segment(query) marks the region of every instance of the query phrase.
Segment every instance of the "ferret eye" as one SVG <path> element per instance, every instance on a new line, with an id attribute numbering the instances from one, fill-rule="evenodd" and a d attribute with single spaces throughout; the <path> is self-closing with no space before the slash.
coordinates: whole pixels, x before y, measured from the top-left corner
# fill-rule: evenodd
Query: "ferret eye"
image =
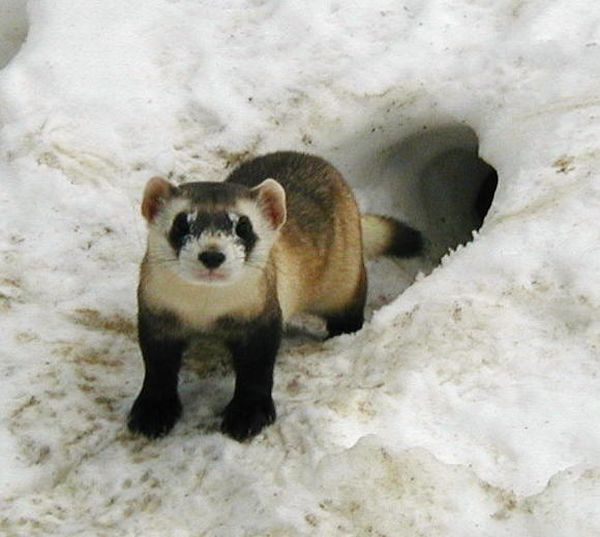
<path id="1" fill-rule="evenodd" d="M 236 226 L 235 231 L 238 236 L 244 240 L 249 239 L 253 234 L 253 230 L 251 222 L 247 216 L 241 216 Z"/>
<path id="2" fill-rule="evenodd" d="M 188 221 L 188 215 L 182 212 L 177 215 L 174 219 L 171 232 L 173 235 L 181 237 L 189 233 L 190 229 Z"/>

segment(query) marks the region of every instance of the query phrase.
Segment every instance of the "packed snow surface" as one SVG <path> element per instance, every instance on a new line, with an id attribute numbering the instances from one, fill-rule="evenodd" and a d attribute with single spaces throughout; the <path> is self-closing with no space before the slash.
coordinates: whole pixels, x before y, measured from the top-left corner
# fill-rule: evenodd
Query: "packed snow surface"
<path id="1" fill-rule="evenodd" d="M 327 0 L 30 0 L 5 2 L 0 11 L 0 325 L 2 336 L 0 367 L 0 534 L 8 536 L 450 536 L 600 536 L 600 178 L 600 4 L 587 0 L 378 0 L 362 2 Z M 381 262 L 371 267 L 370 321 L 360 333 L 323 342 L 319 328 L 291 328 L 277 362 L 275 395 L 279 420 L 250 442 L 241 444 L 219 434 L 219 414 L 231 395 L 233 377 L 225 361 L 191 355 L 180 382 L 185 416 L 168 437 L 154 442 L 130 436 L 124 418 L 140 386 L 143 371 L 135 333 L 135 287 L 146 234 L 139 207 L 142 187 L 151 175 L 164 174 L 175 180 L 220 180 L 242 159 L 278 148 L 315 152 L 335 163 L 355 189 L 362 208 L 402 217 L 424 231 L 431 243 L 430 256 L 406 263 Z M 498 171 L 499 183 L 491 211 L 473 241 L 440 255 L 463 240 L 468 218 L 459 211 L 475 169 L 476 151 Z"/>

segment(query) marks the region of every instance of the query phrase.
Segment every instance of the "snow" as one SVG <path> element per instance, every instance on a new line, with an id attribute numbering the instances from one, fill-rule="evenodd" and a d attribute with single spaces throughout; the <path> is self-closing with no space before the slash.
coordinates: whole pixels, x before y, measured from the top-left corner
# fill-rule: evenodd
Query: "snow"
<path id="1" fill-rule="evenodd" d="M 349 2 L 314 0 L 129 0 L 5 1 L 0 9 L 0 300 L 2 344 L 0 362 L 0 529 L 4 535 L 290 536 L 311 535 L 591 536 L 600 534 L 600 302 L 599 163 L 600 6 L 583 0 L 523 0 L 507 2 L 444 0 Z M 174 180 L 221 180 L 241 158 L 278 149 L 296 149 L 319 153 L 340 168 L 353 186 L 364 209 L 402 216 L 421 228 L 432 242 L 430 257 L 400 264 L 382 260 L 370 268 L 372 319 L 360 333 L 323 342 L 317 330 L 290 329 L 275 372 L 278 421 L 249 443 L 239 444 L 219 434 L 219 414 L 230 397 L 233 379 L 222 356 L 203 360 L 191 355 L 180 385 L 186 414 L 169 437 L 152 442 L 130 436 L 123 423 L 140 384 L 143 372 L 135 335 L 135 286 L 146 235 L 138 207 L 144 183 L 151 175 L 166 174 Z M 478 154 L 498 171 L 499 186 L 484 225 L 471 241 L 437 260 L 449 247 L 463 241 L 471 223 L 463 205 L 474 173 L 480 173 Z"/>

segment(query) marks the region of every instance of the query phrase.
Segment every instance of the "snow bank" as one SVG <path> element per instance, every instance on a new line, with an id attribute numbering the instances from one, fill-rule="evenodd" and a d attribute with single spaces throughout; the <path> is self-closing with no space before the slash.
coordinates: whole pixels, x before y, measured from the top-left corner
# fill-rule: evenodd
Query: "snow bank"
<path id="1" fill-rule="evenodd" d="M 594 535 L 600 532 L 600 270 L 597 94 L 600 47 L 600 7 L 581 0 L 464 3 L 450 0 L 378 1 L 369 3 L 231 0 L 29 1 L 27 41 L 0 73 L 0 528 L 7 535 Z M 190 361 L 181 388 L 186 415 L 170 436 L 157 442 L 130 438 L 123 421 L 143 375 L 135 338 L 135 288 L 145 231 L 138 209 L 141 189 L 149 176 L 160 173 L 177 179 L 220 179 L 245 156 L 283 148 L 314 151 L 336 163 L 354 186 L 363 207 L 406 217 L 421 227 L 438 246 L 455 242 L 466 224 L 460 217 L 444 228 L 435 213 L 461 199 L 461 174 L 474 170 L 476 159 L 457 167 L 439 160 L 449 149 L 466 149 L 479 155 L 499 172 L 499 188 L 483 228 L 466 247 L 458 247 L 429 274 L 395 297 L 421 271 L 430 273 L 437 258 L 373 267 L 371 307 L 393 300 L 358 334 L 323 343 L 310 337 L 288 338 L 275 373 L 279 421 L 249 444 L 237 444 L 218 433 L 218 413 L 230 397 L 232 377 L 220 361 Z"/>

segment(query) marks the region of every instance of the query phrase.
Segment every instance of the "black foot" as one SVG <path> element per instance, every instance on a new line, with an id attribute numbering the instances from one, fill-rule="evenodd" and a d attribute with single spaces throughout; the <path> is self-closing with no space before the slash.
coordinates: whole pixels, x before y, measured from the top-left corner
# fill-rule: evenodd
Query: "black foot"
<path id="1" fill-rule="evenodd" d="M 134 403 L 128 418 L 128 427 L 131 432 L 141 434 L 149 438 L 155 438 L 166 435 L 173 427 L 180 417 L 182 413 L 182 407 L 178 398 L 157 400 L 153 399 L 138 397 Z"/>
<path id="2" fill-rule="evenodd" d="M 331 317 L 326 319 L 326 324 L 329 338 L 331 338 L 343 334 L 348 334 L 356 332 L 361 329 L 364 323 L 364 317 L 362 314 L 355 316 Z"/>
<path id="3" fill-rule="evenodd" d="M 238 441 L 242 441 L 256 435 L 265 427 L 273 423 L 276 418 L 276 413 L 274 403 L 271 397 L 256 401 L 238 401 L 234 398 L 226 408 L 224 414 L 224 418 L 221 427 L 222 432 Z"/>

